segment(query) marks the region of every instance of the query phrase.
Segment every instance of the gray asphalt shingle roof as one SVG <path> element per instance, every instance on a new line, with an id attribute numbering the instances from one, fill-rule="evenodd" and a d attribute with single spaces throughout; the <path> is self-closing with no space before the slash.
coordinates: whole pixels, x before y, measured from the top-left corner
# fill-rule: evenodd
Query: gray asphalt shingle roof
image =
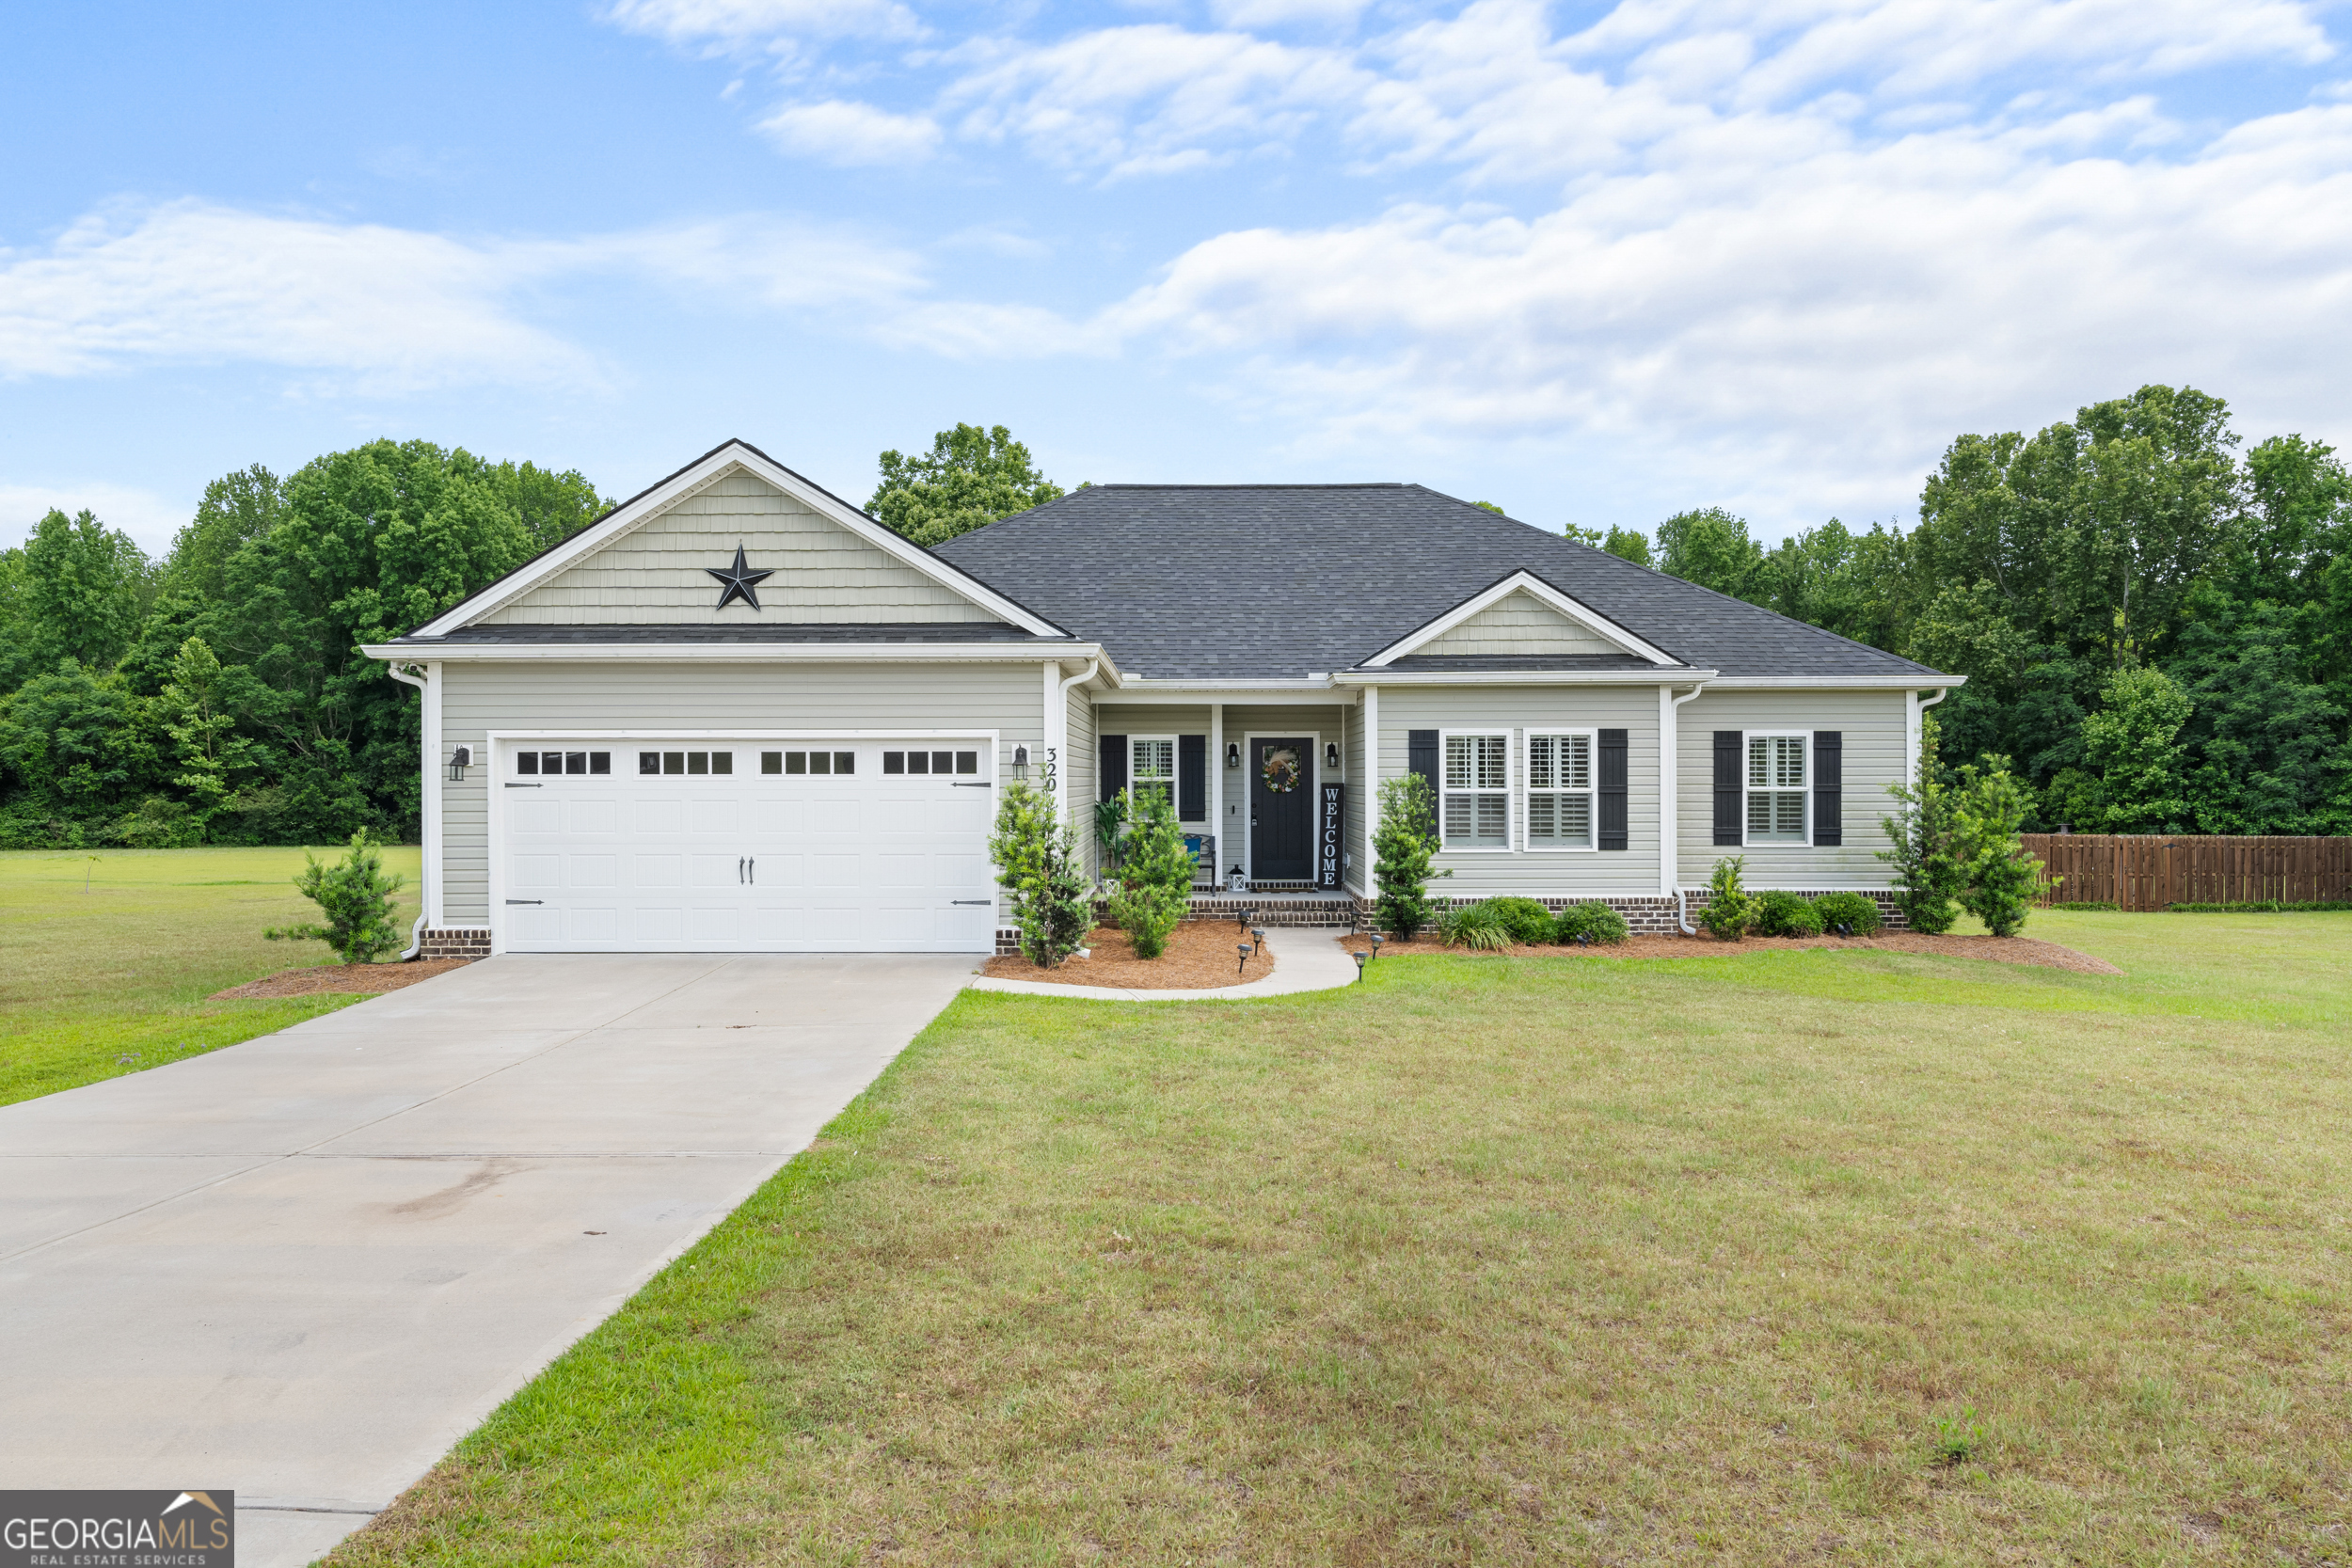
<path id="1" fill-rule="evenodd" d="M 1525 570 L 1685 663 L 1740 676 L 1934 676 L 1926 667 L 1633 563 L 1413 483 L 1320 485 L 1094 485 L 937 546 L 936 554 L 1081 638 L 1104 642 L 1122 670 L 1166 680 L 1294 677 L 1351 668 L 1516 571 Z"/>

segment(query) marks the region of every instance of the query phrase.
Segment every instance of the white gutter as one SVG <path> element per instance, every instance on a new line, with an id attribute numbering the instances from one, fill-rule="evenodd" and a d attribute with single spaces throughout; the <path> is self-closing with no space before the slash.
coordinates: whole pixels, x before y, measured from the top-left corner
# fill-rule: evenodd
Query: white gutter
<path id="1" fill-rule="evenodd" d="M 1695 936 L 1696 932 L 1688 916 L 1686 896 L 1680 883 L 1678 861 L 1678 816 L 1679 796 L 1678 749 L 1678 709 L 1706 689 L 1703 681 L 1680 697 L 1672 696 L 1672 686 L 1661 685 L 1661 894 L 1672 895 L 1677 903 L 1677 923 L 1684 935 Z"/>
<path id="2" fill-rule="evenodd" d="M 562 644 L 468 641 L 425 645 L 415 642 L 364 645 L 360 651 L 377 659 L 450 662 L 602 661 L 669 662 L 983 662 L 1035 663 L 1041 657 L 1101 657 L 1104 650 L 1096 643 L 982 642 L 978 643 L 780 643 L 716 642 Z"/>
<path id="3" fill-rule="evenodd" d="M 1858 676 L 1723 676 L 1711 678 L 1710 684 L 1719 689 L 1916 689 L 1923 684 L 1919 675 Z M 1966 677 L 1937 674 L 1933 678 L 1941 685 L 1953 688 L 1965 684 Z"/>
<path id="4" fill-rule="evenodd" d="M 428 676 L 410 673 L 398 662 L 387 665 L 387 673 L 394 679 L 421 690 L 421 759 L 422 764 L 421 841 L 420 913 L 412 927 L 410 946 L 397 956 L 397 961 L 413 961 L 421 952 L 421 933 L 431 914 L 432 870 L 437 856 L 439 834 L 439 708 L 437 689 L 428 684 Z"/>

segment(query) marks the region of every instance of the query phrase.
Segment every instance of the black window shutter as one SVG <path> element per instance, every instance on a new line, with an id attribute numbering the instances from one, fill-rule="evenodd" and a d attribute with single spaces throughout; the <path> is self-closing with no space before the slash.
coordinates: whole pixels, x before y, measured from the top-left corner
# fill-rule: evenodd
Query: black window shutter
<path id="1" fill-rule="evenodd" d="M 1440 746 L 1438 730 L 1408 730 L 1408 771 L 1422 776 L 1428 782 L 1433 822 L 1443 814 L 1438 792 L 1440 787 L 1439 756 Z"/>
<path id="2" fill-rule="evenodd" d="M 1814 771 L 1813 808 L 1814 829 L 1812 844 L 1824 847 L 1842 847 L 1842 732 L 1814 732 L 1812 763 Z"/>
<path id="3" fill-rule="evenodd" d="M 1128 785 L 1128 743 L 1126 735 L 1105 735 L 1099 736 L 1099 799 L 1108 801 Z"/>
<path id="4" fill-rule="evenodd" d="M 1183 735 L 1178 737 L 1178 816 L 1183 821 L 1206 821 L 1206 736 L 1202 735 Z"/>
<path id="5" fill-rule="evenodd" d="M 1717 731 L 1713 733 L 1713 844 L 1719 847 L 1738 847 L 1744 843 L 1744 820 L 1742 777 L 1743 754 L 1743 731 Z"/>
<path id="6" fill-rule="evenodd" d="M 1622 729 L 1598 730 L 1598 849 L 1605 851 L 1625 851 L 1628 847 L 1629 799 L 1628 773 L 1629 731 Z"/>

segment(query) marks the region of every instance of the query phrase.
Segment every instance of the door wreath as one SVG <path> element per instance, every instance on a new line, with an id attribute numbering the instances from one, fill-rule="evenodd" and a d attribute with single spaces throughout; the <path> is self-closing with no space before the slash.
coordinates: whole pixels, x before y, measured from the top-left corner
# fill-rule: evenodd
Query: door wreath
<path id="1" fill-rule="evenodd" d="M 1267 748 L 1262 768 L 1262 779 L 1269 793 L 1283 794 L 1295 791 L 1301 782 L 1301 768 L 1296 752 L 1293 748 Z"/>

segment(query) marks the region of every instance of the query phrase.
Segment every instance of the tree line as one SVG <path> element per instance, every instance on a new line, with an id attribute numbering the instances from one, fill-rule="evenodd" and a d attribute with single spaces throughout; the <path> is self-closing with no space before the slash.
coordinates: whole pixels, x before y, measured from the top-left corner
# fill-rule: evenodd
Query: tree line
<path id="1" fill-rule="evenodd" d="M 1740 518 L 1718 507 L 1678 514 L 1649 534 L 1627 530 L 1580 535 L 1615 554 L 1968 679 L 1937 707 L 1946 772 L 1994 757 L 2027 786 L 2025 831 L 2339 835 L 2352 832 L 2352 477 L 2329 446 L 2296 435 L 2273 436 L 2242 451 L 2223 401 L 2192 388 L 2149 386 L 2037 432 L 1959 436 L 1924 483 L 1916 526 L 1851 531 L 1836 519 L 1764 548 Z"/>

